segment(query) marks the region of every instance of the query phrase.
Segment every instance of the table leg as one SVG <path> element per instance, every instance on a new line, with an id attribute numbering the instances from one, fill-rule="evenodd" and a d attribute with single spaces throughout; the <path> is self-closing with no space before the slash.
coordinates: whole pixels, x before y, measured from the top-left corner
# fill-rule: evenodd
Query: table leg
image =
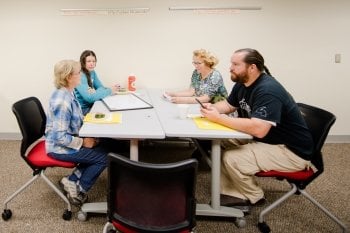
<path id="1" fill-rule="evenodd" d="M 220 205 L 220 156 L 221 158 L 220 152 L 221 154 L 220 141 L 218 140 L 212 140 L 212 148 L 211 159 L 212 163 L 211 176 L 211 205 L 213 209 L 218 209 Z"/>
<path id="2" fill-rule="evenodd" d="M 136 161 L 138 161 L 138 139 L 131 139 L 130 142 L 130 159 Z"/>
<path id="3" fill-rule="evenodd" d="M 244 217 L 244 215 L 242 211 L 238 209 L 228 207 L 220 206 L 220 179 L 221 153 L 220 140 L 212 140 L 212 147 L 211 158 L 212 164 L 211 169 L 211 205 L 205 204 L 197 204 L 196 213 L 197 215 L 212 216 L 239 217 L 237 218 Z"/>

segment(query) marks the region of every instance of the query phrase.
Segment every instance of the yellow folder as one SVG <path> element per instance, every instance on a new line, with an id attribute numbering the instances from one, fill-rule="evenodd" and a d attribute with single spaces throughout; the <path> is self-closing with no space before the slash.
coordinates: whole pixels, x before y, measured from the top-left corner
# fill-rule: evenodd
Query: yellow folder
<path id="1" fill-rule="evenodd" d="M 112 123 L 121 123 L 122 121 L 122 114 L 120 113 L 88 113 L 84 118 L 84 122 L 95 123 L 109 124 Z"/>
<path id="2" fill-rule="evenodd" d="M 198 128 L 202 129 L 213 130 L 221 130 L 230 131 L 234 131 L 234 130 L 230 128 L 219 124 L 211 121 L 206 118 L 201 117 L 200 117 L 193 118 L 193 119 Z"/>

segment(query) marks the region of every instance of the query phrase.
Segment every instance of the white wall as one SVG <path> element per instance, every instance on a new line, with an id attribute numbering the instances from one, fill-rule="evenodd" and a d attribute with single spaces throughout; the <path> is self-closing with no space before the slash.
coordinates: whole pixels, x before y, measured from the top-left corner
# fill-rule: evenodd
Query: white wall
<path id="1" fill-rule="evenodd" d="M 98 60 L 96 71 L 107 86 L 116 83 L 125 83 L 129 73 L 136 73 L 138 87 L 181 88 L 188 86 L 193 67 L 191 63 L 193 50 L 203 48 L 210 50 L 219 57 L 220 62 L 217 68 L 223 74 L 228 90 L 232 87 L 229 77 L 229 59 L 234 50 L 245 47 L 255 48 L 262 53 L 271 72 L 291 93 L 298 102 L 305 102 L 325 108 L 335 113 L 338 119 L 330 134 L 335 136 L 350 135 L 350 111 L 346 101 L 350 100 L 348 73 L 350 49 L 350 0 L 312 0 L 308 1 L 300 0 L 287 1 L 273 0 L 222 0 L 218 1 L 180 0 L 131 0 L 57 1 L 24 0 L 18 1 L 3 0 L 0 4 L 0 48 L 1 79 L 0 106 L 1 111 L 0 134 L 18 133 L 19 129 L 11 110 L 12 103 L 24 97 L 35 95 L 46 105 L 53 88 L 53 65 L 59 60 L 68 58 L 77 60 L 84 49 L 91 49 L 96 52 Z M 69 8 L 119 8 L 122 7 L 147 7 L 151 10 L 145 14 L 131 15 L 127 14 L 113 15 L 63 16 L 59 10 Z M 169 6 L 225 7 L 230 6 L 261 6 L 263 10 L 235 13 L 202 13 L 186 11 L 168 11 Z M 335 53 L 341 53 L 341 63 L 334 63 Z"/>

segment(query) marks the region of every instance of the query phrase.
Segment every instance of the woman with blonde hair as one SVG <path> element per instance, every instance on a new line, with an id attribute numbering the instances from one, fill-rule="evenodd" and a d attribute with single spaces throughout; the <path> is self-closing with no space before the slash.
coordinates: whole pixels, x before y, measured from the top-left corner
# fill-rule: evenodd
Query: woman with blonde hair
<path id="1" fill-rule="evenodd" d="M 188 103 L 197 103 L 196 98 L 203 102 L 217 102 L 217 101 L 227 97 L 227 91 L 224 85 L 222 76 L 219 71 L 214 68 L 218 63 L 218 59 L 214 55 L 204 49 L 200 49 L 193 51 L 193 59 L 192 64 L 194 65 L 195 69 L 192 74 L 190 87 L 185 90 L 174 92 L 165 92 L 165 95 L 169 96 L 170 101 L 177 104 Z"/>
<path id="2" fill-rule="evenodd" d="M 94 138 L 85 138 L 79 137 L 79 131 L 83 123 L 83 114 L 79 103 L 74 94 L 74 89 L 80 82 L 81 77 L 80 74 L 81 66 L 79 62 L 72 60 L 63 60 L 54 65 L 54 82 L 56 89 L 51 96 L 47 113 L 47 117 L 45 133 L 46 141 L 46 150 L 49 156 L 59 160 L 73 162 L 78 164 L 70 176 L 61 178 L 60 184 L 66 193 L 68 198 L 73 205 L 82 205 L 87 199 L 87 193 L 107 165 L 107 151 L 99 145 L 99 141 Z"/>

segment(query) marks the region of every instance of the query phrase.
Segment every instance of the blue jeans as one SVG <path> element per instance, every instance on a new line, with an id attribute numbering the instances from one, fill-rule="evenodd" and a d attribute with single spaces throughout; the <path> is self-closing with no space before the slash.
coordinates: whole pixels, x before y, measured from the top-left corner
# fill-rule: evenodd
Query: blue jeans
<path id="1" fill-rule="evenodd" d="M 86 192 L 89 190 L 96 181 L 99 176 L 107 166 L 107 155 L 108 153 L 105 148 L 99 147 L 92 148 L 88 148 L 82 147 L 78 152 L 71 154 L 65 154 L 49 153 L 50 156 L 58 160 L 73 162 L 77 164 L 77 165 L 72 174 L 68 178 L 68 179 L 77 183 L 80 187 L 81 191 Z"/>

